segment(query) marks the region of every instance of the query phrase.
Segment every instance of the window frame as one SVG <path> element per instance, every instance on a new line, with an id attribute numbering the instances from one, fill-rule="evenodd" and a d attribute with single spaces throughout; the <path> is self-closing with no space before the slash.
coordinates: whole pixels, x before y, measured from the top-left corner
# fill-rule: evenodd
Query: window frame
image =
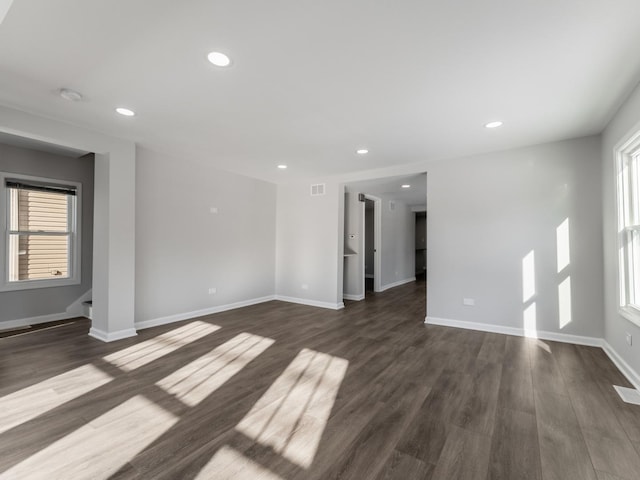
<path id="1" fill-rule="evenodd" d="M 614 153 L 615 157 L 616 207 L 616 227 L 618 258 L 618 311 L 620 315 L 640 327 L 640 276 L 639 272 L 640 254 L 640 129 L 615 148 Z M 632 247 L 634 234 L 638 240 L 636 248 Z M 632 266 L 636 262 L 636 269 Z"/>
<path id="2" fill-rule="evenodd" d="M 43 288 L 58 287 L 81 284 L 81 236 L 82 226 L 81 222 L 82 216 L 82 186 L 80 182 L 27 175 L 8 172 L 0 172 L 0 223 L 2 227 L 2 235 L 0 235 L 0 292 L 15 291 Z M 9 266 L 10 262 L 9 249 L 10 225 L 9 226 L 10 190 L 6 185 L 6 179 L 63 186 L 76 189 L 75 200 L 69 205 L 71 229 L 69 235 L 69 276 L 64 278 L 55 278 L 9 281 Z"/>

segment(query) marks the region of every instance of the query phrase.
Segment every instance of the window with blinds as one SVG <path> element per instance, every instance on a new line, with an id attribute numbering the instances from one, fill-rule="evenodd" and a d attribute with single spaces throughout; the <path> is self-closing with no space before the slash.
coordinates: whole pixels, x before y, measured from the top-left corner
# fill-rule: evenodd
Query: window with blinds
<path id="1" fill-rule="evenodd" d="M 618 235 L 620 314 L 640 326 L 640 130 L 623 145 L 616 149 L 617 163 Z"/>
<path id="2" fill-rule="evenodd" d="M 44 280 L 67 280 L 74 276 L 76 218 L 77 204 L 77 187 L 44 182 L 36 182 L 19 179 L 5 178 L 4 184 L 7 202 L 6 271 L 5 279 L 8 284 L 24 283 L 40 283 Z"/>

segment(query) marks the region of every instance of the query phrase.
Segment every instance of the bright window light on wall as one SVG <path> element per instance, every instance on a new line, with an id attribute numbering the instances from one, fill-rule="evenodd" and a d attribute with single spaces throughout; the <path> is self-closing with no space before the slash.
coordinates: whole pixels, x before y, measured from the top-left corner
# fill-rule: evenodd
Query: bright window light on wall
<path id="1" fill-rule="evenodd" d="M 535 254 L 532 249 L 522 260 L 523 290 L 523 302 L 527 302 L 533 298 L 536 292 L 535 267 Z"/>
<path id="2" fill-rule="evenodd" d="M 556 228 L 557 252 L 557 272 L 559 273 L 567 267 L 570 263 L 570 248 L 569 225 L 569 219 L 567 218 Z"/>
<path id="3" fill-rule="evenodd" d="M 0 24 L 3 22 L 13 2 L 13 0 L 0 0 Z"/>
<path id="4" fill-rule="evenodd" d="M 618 217 L 619 276 L 620 312 L 623 316 L 636 324 L 640 325 L 640 132 L 637 133 L 616 150 Z"/>

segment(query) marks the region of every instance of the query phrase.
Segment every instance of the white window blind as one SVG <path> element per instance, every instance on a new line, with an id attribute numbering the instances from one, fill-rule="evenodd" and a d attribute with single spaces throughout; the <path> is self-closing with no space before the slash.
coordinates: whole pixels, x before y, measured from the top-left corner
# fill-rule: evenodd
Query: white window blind
<path id="1" fill-rule="evenodd" d="M 76 248 L 77 206 L 77 187 L 37 181 L 32 182 L 22 179 L 5 178 L 4 184 L 7 203 L 6 215 L 7 225 L 5 240 L 6 244 L 6 259 L 5 286 L 30 284 L 29 289 L 38 286 L 52 286 L 61 283 L 66 284 L 78 276 Z"/>

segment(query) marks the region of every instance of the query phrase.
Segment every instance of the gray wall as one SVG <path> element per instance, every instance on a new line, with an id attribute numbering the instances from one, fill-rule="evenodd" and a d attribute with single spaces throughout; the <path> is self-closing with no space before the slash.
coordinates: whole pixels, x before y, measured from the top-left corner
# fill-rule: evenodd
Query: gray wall
<path id="1" fill-rule="evenodd" d="M 378 195 L 381 199 L 381 288 L 406 280 L 414 278 L 415 274 L 415 217 L 409 206 L 391 196 L 384 194 Z M 395 208 L 392 212 L 389 207 L 389 201 L 395 202 Z"/>
<path id="2" fill-rule="evenodd" d="M 276 188 L 274 184 L 222 171 L 209 166 L 205 159 L 173 158 L 138 148 L 136 175 L 136 323 L 274 295 Z M 208 294 L 211 287 L 218 289 L 216 294 Z M 211 213 L 211 207 L 218 208 L 218 213 Z"/>
<path id="3" fill-rule="evenodd" d="M 65 312 L 66 308 L 91 288 L 92 284 L 93 224 L 94 158 L 90 155 L 76 159 L 24 148 L 0 144 L 0 171 L 64 180 L 80 182 L 82 186 L 81 278 L 81 284 L 61 287 L 54 287 L 8 292 L 0 292 L 0 329 L 2 321 L 16 320 Z"/>
<path id="4" fill-rule="evenodd" d="M 603 337 L 603 283 L 600 137 L 588 137 L 450 161 L 428 164 L 428 249 L 427 254 L 428 316 L 518 328 L 524 328 L 524 310 L 531 305 L 523 299 L 523 259 L 531 250 L 535 252 L 536 330 L 594 337 Z M 570 226 L 570 266 L 561 273 L 557 271 L 557 252 L 556 229 L 568 217 Z M 568 274 L 571 278 L 572 321 L 562 329 L 559 324 L 559 285 Z M 475 299 L 475 307 L 463 306 L 463 297 Z"/>
<path id="5" fill-rule="evenodd" d="M 602 167 L 604 254 L 605 276 L 604 288 L 605 292 L 605 339 L 631 368 L 635 369 L 636 375 L 640 374 L 640 328 L 628 320 L 618 314 L 618 305 L 617 296 L 618 286 L 617 243 L 616 196 L 614 176 L 615 166 L 613 150 L 616 144 L 632 133 L 640 130 L 640 85 L 633 93 L 617 113 L 603 133 L 602 152 Z M 630 347 L 625 340 L 625 332 L 632 333 L 634 344 Z"/>
<path id="6" fill-rule="evenodd" d="M 315 302 L 331 308 L 338 308 L 342 302 L 343 288 L 343 245 L 342 236 L 344 232 L 344 188 L 336 182 L 326 182 L 326 195 L 310 197 L 310 183 L 319 183 L 314 181 L 278 186 L 277 207 L 276 283 L 276 295 L 293 299 L 302 299 L 310 303 Z"/>

